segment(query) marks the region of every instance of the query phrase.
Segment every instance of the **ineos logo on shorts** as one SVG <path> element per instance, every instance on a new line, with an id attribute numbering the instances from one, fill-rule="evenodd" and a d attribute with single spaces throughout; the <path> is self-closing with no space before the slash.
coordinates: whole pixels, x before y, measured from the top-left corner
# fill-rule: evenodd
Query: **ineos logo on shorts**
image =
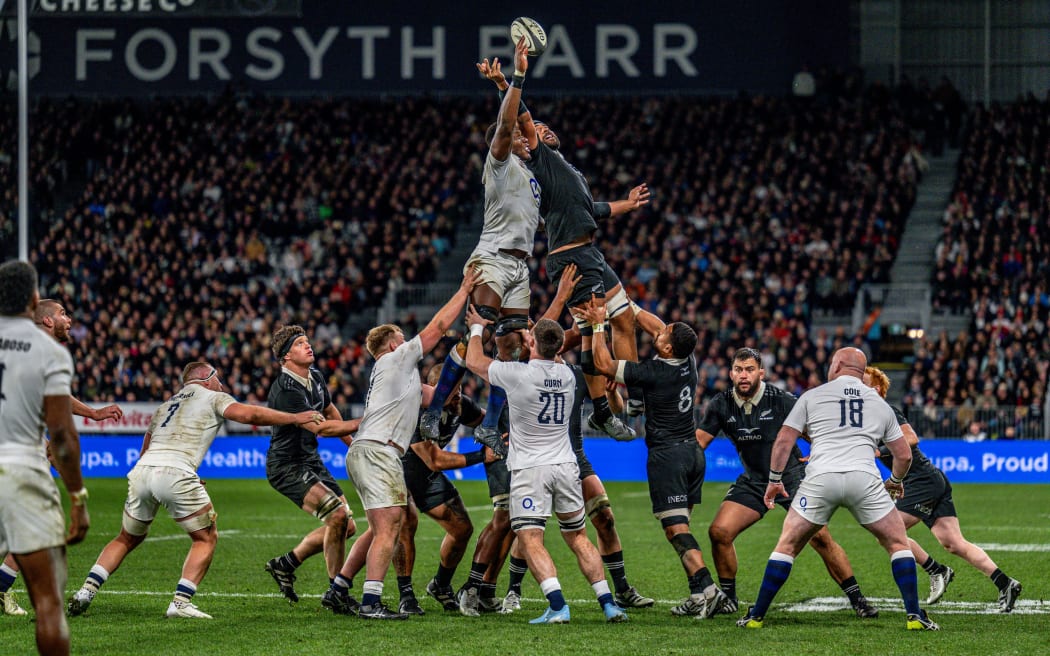
<path id="1" fill-rule="evenodd" d="M 527 497 L 522 500 L 522 507 L 527 510 L 530 510 L 534 508 L 534 502 L 531 497 Z"/>

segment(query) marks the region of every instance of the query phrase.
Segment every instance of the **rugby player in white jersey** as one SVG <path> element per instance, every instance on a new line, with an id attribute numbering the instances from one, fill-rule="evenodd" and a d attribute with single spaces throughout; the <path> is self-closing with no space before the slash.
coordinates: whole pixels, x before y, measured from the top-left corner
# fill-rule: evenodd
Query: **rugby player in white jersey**
<path id="1" fill-rule="evenodd" d="M 368 333 L 366 347 L 376 361 L 370 377 L 363 416 L 346 456 L 346 470 L 362 502 L 368 521 L 368 529 L 355 543 L 340 572 L 333 580 L 327 596 L 329 607 L 338 614 L 350 614 L 353 610 L 349 594 L 350 582 L 360 565 L 363 549 L 366 574 L 358 615 L 361 619 L 406 620 L 407 614 L 390 610 L 381 601 L 384 579 L 390 565 L 406 513 L 408 498 L 402 457 L 410 447 L 419 419 L 419 411 L 422 401 L 422 386 L 418 368 L 420 360 L 431 351 L 459 315 L 478 281 L 478 272 L 472 268 L 467 270 L 459 289 L 415 338 L 406 341 L 401 328 L 391 324 L 377 326 Z"/>
<path id="2" fill-rule="evenodd" d="M 68 613 L 75 616 L 85 612 L 101 587 L 130 553 L 144 541 L 159 507 L 163 505 L 172 518 L 190 536 L 191 544 L 173 599 L 166 610 L 166 617 L 211 619 L 210 615 L 199 610 L 191 601 L 212 560 L 217 540 L 216 516 L 211 499 L 197 474 L 197 470 L 217 433 L 227 419 L 251 425 L 275 425 L 321 423 L 325 417 L 314 410 L 291 414 L 263 407 L 241 404 L 224 391 L 216 369 L 205 361 L 186 364 L 181 377 L 182 388 L 157 409 L 145 434 L 139 460 L 128 475 L 129 491 L 125 504 L 120 533 L 104 548 L 82 586 L 69 601 Z"/>
<path id="3" fill-rule="evenodd" d="M 40 654 L 69 654 L 70 644 L 68 627 L 62 611 L 62 598 L 67 572 L 65 545 L 82 542 L 88 530 L 87 493 L 82 480 L 79 443 L 71 412 L 72 359 L 67 350 L 33 324 L 33 314 L 39 301 L 36 270 L 29 263 L 13 261 L 0 265 L 0 552 L 10 552 L 22 570 L 36 616 L 36 644 Z M 70 526 L 67 533 L 59 492 L 51 473 L 46 453 L 45 426 L 49 434 L 53 462 L 70 495 Z"/>
<path id="4" fill-rule="evenodd" d="M 791 452 L 801 434 L 808 434 L 812 446 L 805 477 L 799 486 L 783 524 L 781 536 L 768 562 L 756 602 L 737 623 L 743 628 L 760 628 L 773 599 L 790 574 L 795 557 L 840 507 L 847 507 L 858 522 L 876 537 L 890 555 L 893 576 L 901 593 L 907 615 L 906 628 L 910 630 L 939 630 L 918 605 L 916 566 L 902 520 L 892 500 L 904 494 L 903 481 L 912 463 L 911 451 L 892 410 L 876 391 L 862 382 L 867 358 L 859 349 L 848 347 L 834 352 L 828 374 L 828 382 L 804 393 L 797 401 L 780 429 L 770 457 L 769 480 L 765 494 L 766 506 L 772 508 L 777 498 L 789 496 L 781 480 Z M 884 483 L 872 457 L 883 441 L 894 458 L 891 476 Z"/>
<path id="5" fill-rule="evenodd" d="M 601 556 L 586 534 L 586 514 L 577 460 L 569 438 L 570 410 L 573 406 L 576 382 L 574 374 L 568 365 L 554 361 L 564 342 L 564 331 L 556 321 L 542 319 L 522 336 L 532 357 L 527 363 L 495 361 L 484 355 L 481 336 L 487 320 L 469 307 L 466 315 L 470 333 L 466 362 L 469 369 L 492 385 L 506 389 L 509 412 L 509 449 L 506 463 L 510 473 L 510 510 L 511 524 L 524 551 L 529 566 L 550 604 L 541 616 L 529 622 L 535 624 L 570 622 L 570 612 L 563 595 L 554 564 L 543 543 L 544 530 L 551 513 L 556 514 L 565 540 L 575 555 L 581 571 L 591 585 L 608 622 L 624 622 L 628 617 L 615 602 L 604 574 Z"/>
<path id="6" fill-rule="evenodd" d="M 526 258 L 532 254 L 534 237 L 539 221 L 540 187 L 525 162 L 530 156 L 526 141 L 517 126 L 521 89 L 514 89 L 503 98 L 497 122 L 493 123 L 486 132 L 486 142 L 489 146 L 482 176 L 485 191 L 484 224 L 478 243 L 468 259 L 465 270 L 474 269 L 479 272 L 479 283 L 471 296 L 471 302 L 482 316 L 493 322 L 508 321 L 522 328 L 527 327 L 530 302 L 530 279 Z M 429 440 L 439 440 L 439 424 L 445 402 L 466 371 L 464 359 L 467 344 L 465 339 L 450 351 L 441 369 L 432 400 L 420 420 L 420 435 Z M 501 438 L 498 428 L 498 419 L 505 401 L 504 391 L 494 387 L 489 394 L 485 417 L 481 426 L 475 428 L 474 435 L 479 442 L 498 449 Z M 497 348 L 501 340 L 496 338 Z"/>
<path id="7" fill-rule="evenodd" d="M 69 343 L 72 318 L 59 301 L 52 299 L 41 299 L 33 314 L 33 319 L 36 324 L 61 344 Z M 18 605 L 14 592 L 9 591 L 16 579 L 19 569 L 12 554 L 7 554 L 0 566 L 0 615 L 24 616 L 28 613 Z M 79 401 L 75 396 L 70 396 L 73 415 L 82 416 L 100 422 L 108 419 L 119 420 L 124 414 L 118 405 L 113 404 L 97 409 L 91 407 Z"/>

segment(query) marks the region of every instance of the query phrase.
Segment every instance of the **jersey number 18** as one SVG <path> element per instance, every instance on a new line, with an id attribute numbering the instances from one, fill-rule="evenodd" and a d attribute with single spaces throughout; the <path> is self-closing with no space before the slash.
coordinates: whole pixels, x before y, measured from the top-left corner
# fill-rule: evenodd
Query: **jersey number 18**
<path id="1" fill-rule="evenodd" d="M 847 427 L 847 419 L 849 427 L 858 428 L 863 428 L 863 405 L 864 403 L 862 399 L 848 399 L 848 413 L 847 410 L 847 400 L 842 398 L 839 402 L 840 406 L 840 427 Z"/>

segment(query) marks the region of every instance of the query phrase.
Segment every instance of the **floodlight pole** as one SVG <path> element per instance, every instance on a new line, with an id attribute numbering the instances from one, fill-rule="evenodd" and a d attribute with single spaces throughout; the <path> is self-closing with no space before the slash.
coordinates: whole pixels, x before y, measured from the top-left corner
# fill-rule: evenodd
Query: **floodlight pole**
<path id="1" fill-rule="evenodd" d="M 17 59 L 18 81 L 18 222 L 19 229 L 18 256 L 21 261 L 28 261 L 28 93 L 28 4 L 27 0 L 17 0 Z"/>

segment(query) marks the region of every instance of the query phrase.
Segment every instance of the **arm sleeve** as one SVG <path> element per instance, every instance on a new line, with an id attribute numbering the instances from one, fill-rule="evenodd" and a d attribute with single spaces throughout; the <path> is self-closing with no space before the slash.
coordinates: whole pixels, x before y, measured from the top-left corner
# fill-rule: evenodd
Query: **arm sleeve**
<path id="1" fill-rule="evenodd" d="M 625 384 L 629 386 L 644 386 L 648 381 L 648 377 L 646 374 L 646 363 L 637 363 L 629 361 L 620 361 L 620 366 L 617 375 L 617 381 Z"/>
<path id="2" fill-rule="evenodd" d="M 725 419 L 725 407 L 724 398 L 720 395 L 712 400 L 698 426 L 699 429 L 717 438 L 722 429 Z"/>
<path id="3" fill-rule="evenodd" d="M 808 413 L 808 404 L 807 400 L 808 394 L 803 394 L 796 402 L 784 421 L 782 425 L 794 429 L 802 433 L 807 433 Z"/>
<path id="4" fill-rule="evenodd" d="M 66 349 L 56 343 L 53 355 L 49 357 L 45 372 L 45 379 L 44 396 L 64 396 L 71 395 L 71 383 L 73 367 L 72 357 Z"/>
<path id="5" fill-rule="evenodd" d="M 595 219 L 603 219 L 611 217 L 611 205 L 607 202 L 592 202 L 592 212 Z"/>
<path id="6" fill-rule="evenodd" d="M 226 409 L 236 401 L 232 396 L 226 393 L 219 392 L 214 394 L 212 398 L 212 407 L 217 416 L 221 418 Z"/>
<path id="7" fill-rule="evenodd" d="M 512 388 L 516 387 L 517 383 L 517 377 L 515 371 L 518 367 L 517 363 L 513 363 L 494 361 L 490 363 L 488 372 L 490 384 L 503 388 L 505 392 L 509 393 Z"/>

